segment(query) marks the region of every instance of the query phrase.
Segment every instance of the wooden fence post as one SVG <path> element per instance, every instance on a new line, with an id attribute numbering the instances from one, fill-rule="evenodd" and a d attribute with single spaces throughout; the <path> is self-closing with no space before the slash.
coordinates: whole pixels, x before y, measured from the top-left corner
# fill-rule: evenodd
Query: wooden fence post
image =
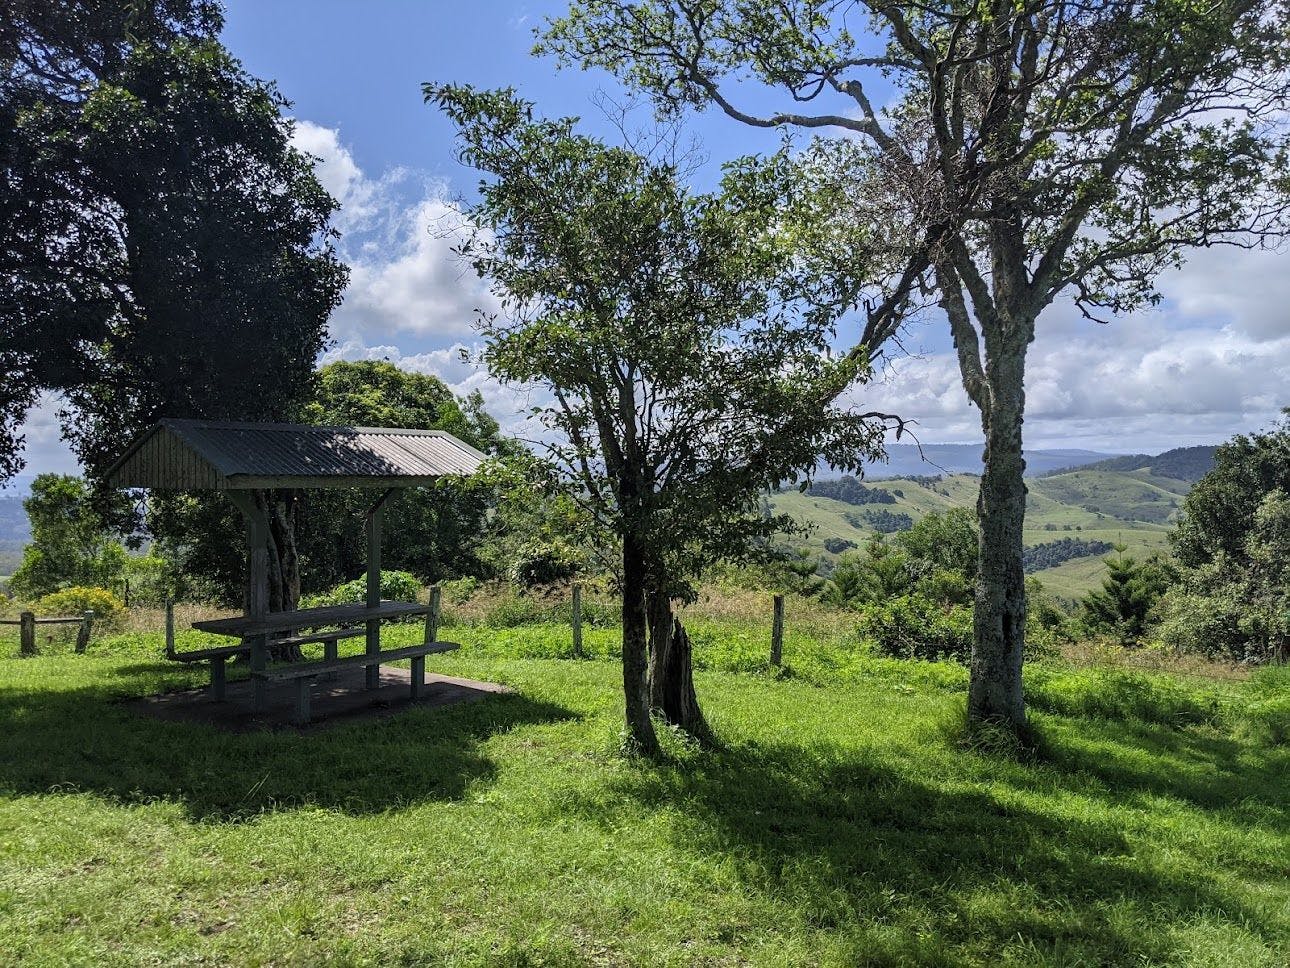
<path id="1" fill-rule="evenodd" d="M 770 664 L 777 667 L 782 665 L 782 655 L 784 616 L 784 594 L 775 594 L 773 600 L 773 619 L 770 654 Z"/>
<path id="2" fill-rule="evenodd" d="M 437 642 L 437 632 L 440 619 L 441 601 L 442 592 L 440 586 L 434 584 L 429 591 L 429 603 L 430 611 L 426 614 L 425 623 L 425 643 Z"/>
<path id="3" fill-rule="evenodd" d="M 165 654 L 168 659 L 173 659 L 176 654 L 174 615 L 174 603 L 171 597 L 167 596 L 165 603 Z"/>
<path id="4" fill-rule="evenodd" d="M 77 633 L 75 652 L 79 654 L 84 653 L 87 649 L 90 639 L 94 614 L 93 610 L 88 610 L 83 613 L 81 623 Z"/>
<path id="5" fill-rule="evenodd" d="M 35 655 L 37 651 L 36 646 L 36 635 L 35 614 L 29 611 L 20 612 L 20 655 Z"/>
<path id="6" fill-rule="evenodd" d="M 582 587 L 580 583 L 575 583 L 572 588 L 572 620 L 573 654 L 574 658 L 583 658 L 582 613 Z"/>

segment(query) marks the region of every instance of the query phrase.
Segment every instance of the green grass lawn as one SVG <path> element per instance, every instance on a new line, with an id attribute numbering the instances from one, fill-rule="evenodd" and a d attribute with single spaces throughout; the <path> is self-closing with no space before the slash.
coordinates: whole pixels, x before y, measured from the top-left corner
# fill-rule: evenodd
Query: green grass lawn
<path id="1" fill-rule="evenodd" d="M 1290 958 L 1290 752 L 1252 740 L 1232 724 L 1252 686 L 1191 687 L 1169 678 L 1037 668 L 1031 689 L 1041 752 L 1031 760 L 966 748 L 957 738 L 963 670 L 917 663 L 839 663 L 839 675 L 785 676 L 733 671 L 720 627 L 702 631 L 698 648 L 716 656 L 697 684 L 724 748 L 703 753 L 670 739 L 671 761 L 657 766 L 619 756 L 619 668 L 614 662 L 521 658 L 558 652 L 567 629 L 446 630 L 464 649 L 432 660 L 432 670 L 509 683 L 517 692 L 475 704 L 317 731 L 233 735 L 137 717 L 117 700 L 201 680 L 201 674 L 161 662 L 157 638 L 137 635 L 95 644 L 86 656 L 0 657 L 0 964 L 677 964 L 1285 965 Z M 608 650 L 613 630 L 590 630 L 594 648 Z M 807 659 L 808 646 L 789 641 L 788 662 Z"/>

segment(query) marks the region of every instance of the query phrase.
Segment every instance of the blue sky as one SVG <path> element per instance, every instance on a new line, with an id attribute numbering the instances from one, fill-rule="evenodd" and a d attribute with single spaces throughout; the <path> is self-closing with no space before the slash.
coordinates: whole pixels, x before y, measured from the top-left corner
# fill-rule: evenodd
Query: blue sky
<path id="1" fill-rule="evenodd" d="M 460 361 L 460 348 L 473 345 L 472 311 L 490 306 L 488 293 L 452 256 L 449 233 L 458 216 L 453 200 L 470 192 L 478 179 L 454 161 L 451 126 L 421 100 L 420 83 L 430 80 L 517 87 L 547 115 L 580 115 L 588 128 L 609 138 L 615 134 L 594 101 L 598 91 L 622 97 L 610 76 L 558 70 L 551 60 L 530 57 L 534 29 L 564 4 L 483 0 L 470 4 L 399 0 L 229 0 L 224 42 L 255 76 L 275 80 L 294 105 L 298 145 L 319 157 L 319 178 L 343 203 L 338 222 L 353 281 L 333 321 L 334 358 L 382 357 L 441 376 L 461 392 L 479 386 L 501 421 L 514 423 L 528 400 L 522 389 L 498 387 L 486 374 Z M 1268 424 L 1290 395 L 1290 255 L 1221 251 L 1199 253 L 1183 271 L 1162 280 L 1166 301 L 1160 309 L 1098 327 L 1059 302 L 1041 320 L 1029 367 L 1027 439 L 1029 447 L 1074 446 L 1113 451 L 1156 450 L 1217 440 Z M 876 384 L 860 391 L 859 402 L 917 419 L 924 441 L 976 443 L 980 427 L 960 385 L 943 322 L 937 320 L 911 334 L 916 357 L 900 361 Z M 778 137 L 711 114 L 689 119 L 711 161 L 699 178 L 710 179 L 721 160 L 777 146 Z M 75 464 L 57 438 L 52 401 L 29 421 L 28 471 L 73 470 Z M 766 95 L 746 89 L 739 93 L 756 106 Z"/>

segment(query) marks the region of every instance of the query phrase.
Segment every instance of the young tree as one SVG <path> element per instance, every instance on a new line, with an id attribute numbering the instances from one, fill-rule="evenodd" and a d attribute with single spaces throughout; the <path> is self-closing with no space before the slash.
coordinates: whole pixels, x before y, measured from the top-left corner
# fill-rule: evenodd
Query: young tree
<path id="1" fill-rule="evenodd" d="M 670 720 L 700 737 L 708 732 L 692 684 L 688 638 L 672 610 L 672 600 L 691 595 L 693 578 L 719 558 L 738 558 L 785 522 L 761 514 L 762 492 L 813 464 L 821 453 L 838 467 L 853 468 L 874 451 L 882 434 L 879 417 L 805 404 L 822 396 L 833 397 L 865 376 L 864 360 L 826 355 L 835 315 L 809 286 L 815 277 L 791 256 L 768 199 L 692 196 L 679 185 L 676 167 L 575 133 L 572 120 L 534 121 L 531 106 L 508 91 L 482 92 L 464 86 L 426 86 L 426 94 L 459 128 L 460 158 L 484 174 L 479 200 L 469 211 L 479 230 L 464 251 L 501 299 L 505 314 L 481 319 L 488 369 L 503 381 L 545 388 L 551 403 L 535 408 L 552 432 L 545 445 L 554 476 L 616 540 L 622 598 L 624 691 L 630 744 L 648 754 L 659 748 L 651 720 L 652 703 Z"/>
<path id="2" fill-rule="evenodd" d="M 1031 0 L 896 2 L 829 0 L 575 0 L 567 17 L 552 22 L 539 48 L 581 65 L 608 68 L 632 87 L 648 92 L 664 112 L 712 106 L 748 126 L 829 132 L 794 159 L 782 153 L 778 165 L 830 188 L 817 215 L 838 227 L 880 213 L 890 227 L 890 243 L 904 258 L 887 291 L 896 296 L 922 285 L 934 286 L 954 340 L 964 387 L 980 413 L 986 446 L 978 509 L 981 531 L 968 716 L 1021 726 L 1025 717 L 1021 680 L 1025 611 L 1022 541 L 1025 495 L 1022 431 L 1026 353 L 1041 314 L 1064 292 L 1087 314 L 1123 312 L 1158 300 L 1153 280 L 1191 247 L 1218 244 L 1257 245 L 1286 231 L 1289 21 L 1282 0 L 1105 0 L 1095 3 Z M 867 349 L 893 332 L 892 320 L 872 324 Z M 757 110 L 774 92 L 787 96 L 785 110 Z M 901 310 L 899 299 L 878 304 Z"/>
<path id="3" fill-rule="evenodd" d="M 1102 587 L 1087 594 L 1080 602 L 1084 624 L 1090 630 L 1115 634 L 1123 645 L 1135 644 L 1146 630 L 1148 614 L 1176 577 L 1168 565 L 1154 557 L 1141 564 L 1131 556 L 1125 556 L 1123 545 L 1116 545 L 1116 557 L 1104 559 L 1109 571 Z"/>
<path id="4" fill-rule="evenodd" d="M 31 527 L 31 540 L 24 549 L 21 563 L 10 580 L 13 591 L 26 598 L 35 599 L 68 586 L 112 587 L 122 575 L 126 564 L 126 551 L 118 535 L 95 506 L 88 487 L 82 478 L 55 474 L 40 474 L 33 480 L 30 494 L 23 502 Z"/>
<path id="5" fill-rule="evenodd" d="M 311 160 L 292 148 L 285 101 L 272 86 L 251 78 L 217 41 L 222 18 L 218 4 L 197 0 L 134 0 L 126 3 L 44 0 L 7 5 L 0 19 L 0 153 L 0 207 L 6 244 L 0 254 L 0 357 L 13 379 L 0 394 L 5 429 L 0 472 L 16 468 L 17 427 L 38 389 L 65 395 L 64 430 L 91 478 L 106 468 L 133 434 L 162 416 L 263 420 L 286 419 L 308 396 L 317 356 L 326 343 L 326 321 L 339 298 L 347 273 L 334 254 L 327 222 L 336 205 L 313 176 Z M 291 607 L 298 592 L 292 500 L 288 494 L 265 492 L 258 496 L 271 518 L 274 607 Z"/>

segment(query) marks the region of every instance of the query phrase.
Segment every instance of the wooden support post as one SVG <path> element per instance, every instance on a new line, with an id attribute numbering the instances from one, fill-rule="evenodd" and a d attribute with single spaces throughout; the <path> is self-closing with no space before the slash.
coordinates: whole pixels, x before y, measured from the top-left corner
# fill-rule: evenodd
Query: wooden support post
<path id="1" fill-rule="evenodd" d="M 20 612 L 20 655 L 33 655 L 37 654 L 36 641 L 36 633 L 35 614 L 29 611 Z"/>
<path id="2" fill-rule="evenodd" d="M 382 540 L 381 529 L 382 507 L 379 501 L 368 515 L 368 555 L 366 585 L 366 604 L 370 609 L 379 606 L 381 599 L 381 546 Z M 366 624 L 366 654 L 377 655 L 380 651 L 380 624 L 378 620 L 369 620 Z M 380 667 L 379 662 L 365 667 L 366 677 L 366 689 L 373 690 L 379 688 Z"/>
<path id="3" fill-rule="evenodd" d="M 424 643 L 429 644 L 437 641 L 437 632 L 440 620 L 442 590 L 439 585 L 430 587 L 428 604 L 430 609 L 425 618 L 425 630 Z"/>
<path id="4" fill-rule="evenodd" d="M 575 583 L 572 588 L 572 624 L 573 658 L 584 658 L 582 628 L 582 587 L 580 583 Z"/>
<path id="5" fill-rule="evenodd" d="M 424 691 L 425 679 L 425 656 L 414 656 L 411 660 L 411 697 L 413 701 L 420 699 Z"/>
<path id="6" fill-rule="evenodd" d="M 311 677 L 302 676 L 296 679 L 296 697 L 294 719 L 296 725 L 306 725 L 310 722 L 311 716 L 310 703 Z"/>
<path id="7" fill-rule="evenodd" d="M 83 613 L 81 624 L 78 630 L 75 648 L 75 653 L 82 654 L 86 652 L 90 639 L 94 614 L 92 610 L 88 610 Z"/>
<path id="8" fill-rule="evenodd" d="M 220 702 L 224 701 L 226 692 L 225 656 L 220 655 L 211 658 L 211 696 L 214 701 Z M 256 690 L 257 701 L 260 697 L 260 691 Z"/>
<path id="9" fill-rule="evenodd" d="M 268 553 L 269 527 L 267 517 L 250 492 L 230 490 L 225 493 L 244 514 L 248 563 L 247 576 L 246 616 L 262 620 L 268 613 L 269 600 L 268 583 Z M 250 665 L 253 672 L 266 670 L 268 662 L 268 637 L 264 633 L 247 637 L 250 648 Z M 264 681 L 253 676 L 253 709 L 257 714 L 263 710 L 266 695 Z M 216 695 L 216 670 L 212 665 L 212 693 L 216 699 L 223 699 L 223 669 L 220 669 L 220 686 Z"/>
<path id="10" fill-rule="evenodd" d="M 775 594 L 773 601 L 773 619 L 770 656 L 770 664 L 777 667 L 782 665 L 782 655 L 784 620 L 784 594 Z"/>
<path id="11" fill-rule="evenodd" d="M 173 659 L 176 654 L 174 615 L 174 603 L 172 598 L 167 597 L 165 604 L 165 654 L 168 659 Z"/>

